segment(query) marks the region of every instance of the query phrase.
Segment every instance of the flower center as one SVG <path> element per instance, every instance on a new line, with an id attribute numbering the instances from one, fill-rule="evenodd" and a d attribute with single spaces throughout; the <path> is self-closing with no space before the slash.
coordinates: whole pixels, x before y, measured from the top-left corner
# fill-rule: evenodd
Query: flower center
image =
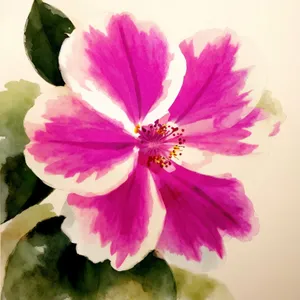
<path id="1" fill-rule="evenodd" d="M 181 156 L 184 148 L 185 139 L 183 137 L 184 130 L 167 123 L 168 124 L 160 124 L 158 119 L 152 124 L 146 126 L 142 126 L 137 125 L 135 132 L 139 134 L 140 146 L 140 150 L 147 158 L 147 165 L 149 166 L 153 163 L 159 164 L 161 168 L 166 168 L 172 164 L 172 159 L 178 159 L 178 156 Z"/>

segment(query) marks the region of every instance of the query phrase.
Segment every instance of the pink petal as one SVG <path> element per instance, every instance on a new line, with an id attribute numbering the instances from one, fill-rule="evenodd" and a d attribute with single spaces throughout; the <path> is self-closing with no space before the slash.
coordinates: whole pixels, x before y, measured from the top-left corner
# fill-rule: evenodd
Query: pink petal
<path id="1" fill-rule="evenodd" d="M 56 88 L 54 96 L 45 94 L 38 98 L 35 105 L 28 113 L 25 120 L 25 127 L 31 142 L 27 145 L 25 153 L 27 163 L 33 171 L 47 183 L 55 188 L 80 193 L 104 193 L 113 189 L 126 180 L 133 167 L 136 155 L 133 150 L 135 145 L 135 138 L 125 132 L 121 124 L 108 119 L 96 111 L 77 96 L 70 94 L 66 88 Z M 57 91 L 65 91 L 59 95 Z"/>
<path id="2" fill-rule="evenodd" d="M 275 136 L 280 132 L 281 126 L 285 121 L 286 120 L 286 116 L 284 112 L 283 108 L 280 102 L 273 95 L 271 91 L 265 90 L 261 97 L 260 101 L 257 105 L 258 108 L 262 109 L 266 116 L 264 124 L 259 128 L 257 130 L 262 136 L 262 133 L 271 137 Z M 257 132 L 253 133 L 257 135 Z"/>
<path id="3" fill-rule="evenodd" d="M 76 92 L 85 93 L 85 90 L 102 91 L 127 114 L 130 120 L 135 124 L 143 120 L 147 113 L 166 97 L 166 91 L 172 78 L 168 77 L 169 66 L 174 57 L 170 52 L 166 39 L 160 31 L 152 25 L 147 28 L 137 25 L 129 15 L 121 14 L 112 16 L 106 27 L 97 29 L 91 26 L 88 31 L 74 31 L 69 39 L 65 41 L 60 54 L 60 65 L 65 82 Z M 182 79 L 177 82 L 178 87 L 173 97 L 177 95 Z M 172 73 L 180 73 L 177 68 L 172 68 Z"/>
<path id="4" fill-rule="evenodd" d="M 281 122 L 277 122 L 273 125 L 273 129 L 272 131 L 269 135 L 270 137 L 275 136 L 280 132 Z"/>
<path id="5" fill-rule="evenodd" d="M 127 181 L 110 193 L 102 196 L 97 196 L 88 198 L 74 194 L 70 194 L 68 198 L 68 203 L 76 213 L 72 224 L 70 224 L 70 214 L 67 213 L 66 223 L 63 224 L 63 229 L 69 236 L 73 242 L 77 243 L 77 249 L 80 254 L 88 256 L 92 261 L 97 262 L 110 259 L 113 267 L 119 270 L 129 269 L 145 257 L 148 252 L 154 249 L 156 245 L 163 226 L 165 211 L 161 201 L 158 196 L 152 177 L 148 169 L 142 166 L 138 166 L 130 175 Z"/>
<path id="6" fill-rule="evenodd" d="M 169 120 L 174 122 L 185 130 L 186 145 L 204 151 L 225 155 L 245 155 L 251 153 L 257 148 L 257 144 L 249 144 L 244 140 L 252 134 L 250 128 L 265 117 L 260 109 L 254 109 L 248 105 L 259 101 L 261 94 L 261 80 L 252 80 L 262 78 L 256 75 L 255 69 L 247 59 L 256 59 L 255 55 L 246 51 L 249 47 L 244 48 L 246 43 L 235 43 L 236 37 L 233 33 L 216 31 L 200 33 L 189 41 L 183 41 L 180 46 L 187 62 L 187 70 L 181 90 L 173 105 L 169 109 L 170 115 Z M 182 160 L 190 160 L 190 157 L 186 157 L 183 152 Z M 201 156 L 198 163 L 201 163 Z"/>
<path id="7" fill-rule="evenodd" d="M 203 175 L 195 172 L 190 171 L 176 164 L 175 170 L 170 173 L 163 169 L 155 173 L 154 177 L 155 181 L 159 188 L 167 213 L 163 230 L 157 247 L 160 251 L 184 256 L 188 260 L 201 261 L 201 256 L 200 247 L 205 246 L 210 250 L 218 253 L 221 258 L 224 254 L 224 250 L 222 238 L 223 233 L 238 238 L 242 238 L 248 235 L 251 231 L 251 220 L 254 212 L 251 204 L 244 192 L 242 184 L 237 180 L 233 178 L 220 178 Z"/>
<path id="8" fill-rule="evenodd" d="M 197 127 L 197 124 L 190 124 L 184 127 L 185 129 L 186 145 L 200 149 L 204 151 L 208 151 L 214 153 L 225 155 L 246 155 L 251 153 L 259 146 L 242 141 L 251 135 L 251 130 L 248 130 L 257 122 L 263 120 L 265 116 L 263 112 L 259 109 L 253 109 L 247 116 L 241 119 L 231 127 L 226 127 L 214 128 L 207 131 L 205 127 Z M 183 161 L 185 158 L 184 151 L 182 157 Z"/>
<path id="9" fill-rule="evenodd" d="M 182 87 L 177 98 L 169 110 L 170 114 L 170 119 L 179 125 L 187 124 L 197 122 L 201 120 L 213 119 L 215 126 L 223 119 L 238 111 L 240 114 L 235 114 L 235 119 L 230 122 L 237 122 L 243 114 L 248 113 L 245 109 L 250 101 L 254 99 L 255 103 L 258 102 L 263 89 L 264 77 L 259 72 L 259 66 L 253 65 L 260 58 L 256 58 L 255 51 L 248 51 L 249 46 L 247 42 L 239 43 L 235 41 L 237 39 L 234 33 L 214 30 L 197 33 L 192 39 L 184 41 L 180 44 L 180 48 L 186 59 L 187 65 L 187 70 Z"/>

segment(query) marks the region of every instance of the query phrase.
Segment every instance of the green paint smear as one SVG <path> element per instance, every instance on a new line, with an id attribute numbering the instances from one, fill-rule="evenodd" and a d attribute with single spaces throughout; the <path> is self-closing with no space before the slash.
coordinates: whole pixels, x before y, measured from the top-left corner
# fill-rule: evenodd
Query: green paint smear
<path id="1" fill-rule="evenodd" d="M 216 280 L 211 278 L 206 275 L 197 275 L 181 269 L 173 267 L 175 268 L 172 268 L 177 287 L 178 299 L 195 300 L 215 299 L 216 300 L 233 300 L 233 299 L 228 290 L 224 285 L 220 283 Z"/>
<path id="2" fill-rule="evenodd" d="M 256 107 L 261 109 L 270 114 L 281 122 L 284 122 L 286 118 L 286 116 L 283 111 L 282 105 L 281 105 L 280 101 L 274 98 L 271 91 L 266 90 L 261 97 Z"/>
<path id="3" fill-rule="evenodd" d="M 174 267 L 173 272 L 177 285 L 178 294 L 182 297 L 186 297 L 190 300 L 202 300 L 207 299 L 208 296 L 212 294 L 217 285 L 217 281 L 211 279 L 207 276 L 203 275 L 196 275 Z"/>
<path id="4" fill-rule="evenodd" d="M 0 136 L 3 137 L 0 141 L 0 207 L 1 205 L 0 224 L 14 217 L 19 213 L 31 206 L 38 203 L 51 193 L 52 188 L 48 187 L 39 179 L 35 175 L 28 167 L 22 154 L 25 146 L 30 141 L 26 135 L 23 124 L 26 113 L 33 105 L 35 100 L 40 94 L 40 90 L 39 85 L 23 80 L 5 83 L 6 90 L 0 92 Z"/>
<path id="5" fill-rule="evenodd" d="M 129 271 L 117 272 L 111 267 L 109 262 L 94 264 L 86 258 L 77 254 L 75 247 L 60 230 L 63 217 L 54 217 L 38 224 L 35 229 L 19 242 L 9 260 L 4 282 L 3 293 L 7 300 L 63 299 L 84 300 L 98 299 L 103 300 L 134 300 L 138 299 L 145 300 L 177 300 L 175 281 L 171 270 L 164 261 L 156 257 L 151 253 L 140 263 Z"/>
<path id="6" fill-rule="evenodd" d="M 25 133 L 23 123 L 26 112 L 33 106 L 35 100 L 40 94 L 40 90 L 39 85 L 34 83 L 23 80 L 18 81 L 12 81 L 5 84 L 6 91 L 0 91 L 0 137 L 6 138 L 0 140 L 0 168 L 8 156 L 13 156 L 22 152 L 23 152 L 25 144 L 27 144 L 29 140 Z"/>
<path id="7" fill-rule="evenodd" d="M 28 56 L 37 71 L 42 78 L 48 82 L 57 86 L 64 86 L 64 81 L 60 73 L 58 58 L 62 43 L 74 29 L 74 26 L 70 20 L 60 11 L 54 7 L 39 0 L 35 0 L 30 11 L 25 28 L 25 48 Z"/>
<path id="8" fill-rule="evenodd" d="M 49 203 L 44 203 L 46 204 L 35 205 L 18 215 L 10 222 L 5 225 L 5 227 L 1 233 L 1 252 L 0 275 L 1 285 L 5 273 L 5 269 L 7 261 L 10 255 L 13 251 L 20 239 L 36 226 L 37 223 L 43 220 L 48 219 L 56 215 L 53 211 L 53 205 Z"/>
<path id="9" fill-rule="evenodd" d="M 4 176 L 3 176 L 0 171 L 0 224 L 2 223 L 6 220 L 7 216 L 5 205 L 5 202 L 8 196 L 8 187 L 4 180 Z"/>
<path id="10" fill-rule="evenodd" d="M 51 193 L 53 189 L 45 185 L 28 167 L 25 162 L 23 151 L 25 146 L 29 141 L 24 129 L 24 118 L 27 112 L 34 104 L 35 99 L 40 95 L 40 89 L 39 85 L 25 80 L 7 82 L 5 85 L 6 90 L 0 92 L 0 136 L 4 138 L 0 140 L 0 185 L 1 189 L 0 198 L 1 211 L 0 218 L 0 223 L 8 220 L 14 217 L 21 212 L 31 206 L 40 202 Z"/>

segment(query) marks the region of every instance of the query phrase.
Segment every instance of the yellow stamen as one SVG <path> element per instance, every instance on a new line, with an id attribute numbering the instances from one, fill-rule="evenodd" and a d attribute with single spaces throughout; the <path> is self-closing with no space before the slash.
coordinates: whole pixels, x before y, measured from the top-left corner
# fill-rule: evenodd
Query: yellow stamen
<path id="1" fill-rule="evenodd" d="M 134 133 L 137 133 L 135 134 L 139 133 L 141 126 L 138 124 L 137 124 L 134 129 Z"/>

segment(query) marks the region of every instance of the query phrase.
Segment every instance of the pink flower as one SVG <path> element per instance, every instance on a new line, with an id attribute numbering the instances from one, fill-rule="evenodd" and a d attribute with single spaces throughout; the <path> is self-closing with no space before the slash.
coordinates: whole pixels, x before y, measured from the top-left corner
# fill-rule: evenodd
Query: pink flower
<path id="1" fill-rule="evenodd" d="M 255 68 L 244 59 L 251 58 L 232 33 L 224 31 L 214 31 L 202 32 L 180 43 L 180 47 L 171 47 L 162 33 L 152 25 L 147 28 L 137 25 L 128 14 L 112 15 L 106 28 L 82 30 L 76 29 L 62 46 L 60 57 L 60 68 L 67 87 L 54 89 L 53 94 L 43 94 L 26 116 L 25 125 L 30 141 L 25 151 L 26 161 L 33 171 L 49 185 L 66 193 L 65 219 L 63 229 L 73 242 L 77 244 L 77 252 L 96 262 L 110 259 L 113 267 L 119 270 L 129 269 L 140 261 L 149 251 L 155 249 L 169 262 L 174 263 L 179 259 L 201 262 L 202 250 L 207 248 L 222 257 L 224 253 L 223 239 L 224 235 L 243 238 L 251 233 L 253 209 L 240 181 L 230 176 L 213 177 L 198 172 L 207 160 L 207 153 L 233 156 L 251 154 L 257 146 L 244 141 L 251 133 L 249 129 L 263 117 L 261 111 L 253 106 L 253 101 L 259 101 L 261 90 L 252 89 L 252 84 L 256 84 Z"/>

